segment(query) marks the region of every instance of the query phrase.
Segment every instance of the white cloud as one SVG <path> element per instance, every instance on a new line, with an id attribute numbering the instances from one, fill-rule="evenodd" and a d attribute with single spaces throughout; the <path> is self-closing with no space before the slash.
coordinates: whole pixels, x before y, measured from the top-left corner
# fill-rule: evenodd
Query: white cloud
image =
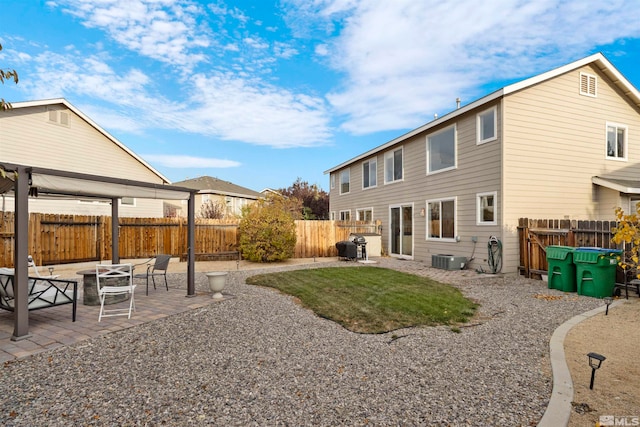
<path id="1" fill-rule="evenodd" d="M 176 124 L 187 131 L 214 136 L 224 140 L 234 140 L 280 148 L 314 146 L 326 143 L 330 137 L 329 118 L 322 99 L 294 92 L 255 81 L 245 80 L 229 74 L 215 74 L 210 76 L 196 75 L 193 81 L 194 85 L 190 109 L 181 113 Z"/>
<path id="2" fill-rule="evenodd" d="M 169 168 L 231 168 L 238 167 L 242 165 L 240 162 L 230 160 L 211 158 L 205 158 L 180 155 L 168 155 L 144 154 L 142 157 L 148 161 Z"/>
<path id="3" fill-rule="evenodd" d="M 455 97 L 462 97 L 465 101 L 482 95 L 477 87 L 496 78 L 504 80 L 522 78 L 553 68 L 592 53 L 595 47 L 629 37 L 640 37 L 640 4 L 632 0 L 607 2 L 582 0 L 559 2 L 552 0 L 525 2 L 514 0 L 497 0 L 480 4 L 475 0 L 460 0 L 455 2 L 402 0 L 389 1 L 353 0 L 320 0 L 313 2 L 290 0 L 288 14 L 299 13 L 297 21 L 290 17 L 290 22 L 311 28 L 322 28 L 320 21 L 324 20 L 326 28 L 339 28 L 340 34 L 333 39 L 325 39 L 326 46 L 319 44 L 315 52 L 320 56 L 330 54 L 332 67 L 346 75 L 342 85 L 331 92 L 328 98 L 337 111 L 347 117 L 343 129 L 357 134 L 416 126 L 431 118 L 434 112 L 444 113 L 455 107 Z"/>
<path id="4" fill-rule="evenodd" d="M 104 31 L 114 40 L 131 50 L 160 61 L 188 68 L 204 60 L 204 55 L 195 51 L 199 48 L 207 47 L 210 43 L 206 36 L 198 33 L 197 17 L 201 10 L 190 2 L 177 0 L 61 0 L 57 3 L 62 5 L 65 11 L 82 20 L 84 25 L 90 28 L 97 28 Z"/>

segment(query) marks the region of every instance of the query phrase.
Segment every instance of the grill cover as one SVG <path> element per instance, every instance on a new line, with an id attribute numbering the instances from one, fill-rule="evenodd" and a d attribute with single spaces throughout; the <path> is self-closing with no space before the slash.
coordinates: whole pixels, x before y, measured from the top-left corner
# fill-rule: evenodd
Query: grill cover
<path id="1" fill-rule="evenodd" d="M 335 244 L 338 251 L 338 257 L 352 259 L 357 259 L 357 245 L 350 241 L 340 241 Z"/>

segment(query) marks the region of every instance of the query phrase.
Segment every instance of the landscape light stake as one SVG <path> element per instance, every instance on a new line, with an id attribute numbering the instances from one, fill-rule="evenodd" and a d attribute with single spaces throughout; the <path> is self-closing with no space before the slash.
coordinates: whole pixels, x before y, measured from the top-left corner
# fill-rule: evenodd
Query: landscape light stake
<path id="1" fill-rule="evenodd" d="M 604 301 L 606 305 L 606 308 L 605 315 L 608 315 L 608 311 L 609 307 L 613 300 L 613 298 L 611 297 L 604 297 Z"/>
<path id="2" fill-rule="evenodd" d="M 606 358 L 606 357 L 596 353 L 592 352 L 591 352 L 587 355 L 589 358 L 589 365 L 591 366 L 592 370 L 590 385 L 590 389 L 593 389 L 595 375 L 595 371 L 600 368 L 600 367 L 602 363 Z"/>

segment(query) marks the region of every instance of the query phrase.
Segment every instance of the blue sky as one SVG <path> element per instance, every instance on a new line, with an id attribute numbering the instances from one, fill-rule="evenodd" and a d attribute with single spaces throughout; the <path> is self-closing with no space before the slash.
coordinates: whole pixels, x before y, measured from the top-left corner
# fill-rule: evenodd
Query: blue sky
<path id="1" fill-rule="evenodd" d="M 110 0 L 0 0 L 0 67 L 18 70 L 20 83 L 0 86 L 0 96 L 11 102 L 64 97 L 173 182 L 208 174 L 255 190 L 288 187 L 299 177 L 328 191 L 328 177 L 322 172 L 423 124 L 454 109 L 458 96 L 464 105 L 506 85 L 601 51 L 638 88 L 640 81 L 640 1 L 590 1 L 458 0 L 454 2 L 423 0 L 284 0 L 280 1 Z"/>

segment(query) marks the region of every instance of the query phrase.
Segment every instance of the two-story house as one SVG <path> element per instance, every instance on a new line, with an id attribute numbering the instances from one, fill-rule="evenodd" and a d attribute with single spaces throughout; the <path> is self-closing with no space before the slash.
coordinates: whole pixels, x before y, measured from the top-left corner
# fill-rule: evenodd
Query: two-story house
<path id="1" fill-rule="evenodd" d="M 640 92 L 600 53 L 588 57 L 508 86 L 454 110 L 422 126 L 325 171 L 330 177 L 330 209 L 332 218 L 340 220 L 381 220 L 383 225 L 382 249 L 391 256 L 402 257 L 431 263 L 432 255 L 448 254 L 475 258 L 471 265 L 474 269 L 486 266 L 490 237 L 497 237 L 502 247 L 502 272 L 516 273 L 518 265 L 518 218 L 558 218 L 593 220 L 614 220 L 614 207 L 621 206 L 627 211 L 640 197 Z"/>

